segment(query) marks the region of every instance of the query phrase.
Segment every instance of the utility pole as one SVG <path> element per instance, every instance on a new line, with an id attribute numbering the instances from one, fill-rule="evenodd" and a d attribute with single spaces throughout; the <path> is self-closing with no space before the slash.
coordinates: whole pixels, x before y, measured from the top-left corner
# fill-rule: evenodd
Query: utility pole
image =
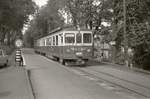
<path id="1" fill-rule="evenodd" d="M 125 61 L 125 65 L 128 66 L 128 46 L 127 37 L 126 24 L 126 19 L 127 21 L 126 14 L 126 0 L 123 0 L 123 10 L 124 24 L 124 31 L 123 29 L 124 33 L 124 36 L 123 34 L 124 38 L 124 47 Z"/>

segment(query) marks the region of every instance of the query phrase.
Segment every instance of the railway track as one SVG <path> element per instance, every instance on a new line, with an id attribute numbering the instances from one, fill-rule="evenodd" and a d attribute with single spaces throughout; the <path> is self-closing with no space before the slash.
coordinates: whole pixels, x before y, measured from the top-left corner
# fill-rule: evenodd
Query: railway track
<path id="1" fill-rule="evenodd" d="M 144 88 L 150 90 L 150 87 L 149 86 L 145 86 L 141 84 L 136 83 L 125 79 L 123 79 L 119 77 L 117 77 L 108 73 L 102 72 L 103 71 L 92 70 L 94 71 L 98 73 L 99 73 L 110 76 L 117 79 L 127 82 L 132 83 L 133 84 Z"/>
<path id="2" fill-rule="evenodd" d="M 113 91 L 118 94 L 119 93 L 120 95 L 120 93 L 124 95 L 132 96 L 136 99 L 150 99 L 150 88 L 147 86 L 145 86 L 141 84 L 127 80 L 128 79 L 123 79 L 107 73 L 98 71 L 96 70 L 84 68 L 76 67 L 70 67 L 72 70 L 74 72 L 89 79 L 94 81 L 98 84 L 106 89 Z"/>
<path id="3" fill-rule="evenodd" d="M 86 78 L 95 82 L 102 87 L 103 87 L 108 90 L 115 92 L 116 94 L 120 94 L 126 96 L 127 98 L 128 99 L 150 99 L 150 88 L 149 86 L 145 86 L 142 84 L 137 83 L 135 82 L 129 81 L 129 80 L 118 77 L 105 72 L 99 71 L 93 69 L 77 67 L 72 67 L 62 66 L 69 71 L 73 72 L 77 74 Z"/>

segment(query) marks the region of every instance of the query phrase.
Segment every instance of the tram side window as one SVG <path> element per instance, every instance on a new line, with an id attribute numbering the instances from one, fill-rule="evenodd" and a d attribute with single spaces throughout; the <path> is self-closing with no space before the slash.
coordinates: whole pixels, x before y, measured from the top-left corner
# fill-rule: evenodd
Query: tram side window
<path id="1" fill-rule="evenodd" d="M 65 36 L 65 43 L 75 43 L 75 35 L 72 33 L 66 33 Z"/>
<path id="2" fill-rule="evenodd" d="M 63 44 L 63 36 L 61 36 L 61 44 Z"/>
<path id="3" fill-rule="evenodd" d="M 45 40 L 44 38 L 43 43 L 42 45 L 45 46 Z"/>
<path id="4" fill-rule="evenodd" d="M 82 34 L 81 33 L 77 33 L 76 36 L 76 43 L 82 43 Z"/>
<path id="5" fill-rule="evenodd" d="M 47 38 L 46 43 L 47 46 L 51 46 L 51 38 Z"/>
<path id="6" fill-rule="evenodd" d="M 91 33 L 84 33 L 83 36 L 83 43 L 91 43 L 91 39 L 92 35 Z"/>
<path id="7" fill-rule="evenodd" d="M 46 42 L 46 46 L 49 46 L 49 39 L 47 37 Z"/>
<path id="8" fill-rule="evenodd" d="M 43 46 L 43 43 L 41 39 L 40 42 L 40 46 Z"/>
<path id="9" fill-rule="evenodd" d="M 53 36 L 53 45 L 55 45 L 55 36 Z"/>
<path id="10" fill-rule="evenodd" d="M 50 36 L 49 40 L 49 44 L 51 47 L 52 43 L 52 40 Z"/>
<path id="11" fill-rule="evenodd" d="M 60 39 L 62 45 L 63 43 L 63 34 L 60 34 Z"/>
<path id="12" fill-rule="evenodd" d="M 56 35 L 56 45 L 58 45 L 58 35 Z"/>

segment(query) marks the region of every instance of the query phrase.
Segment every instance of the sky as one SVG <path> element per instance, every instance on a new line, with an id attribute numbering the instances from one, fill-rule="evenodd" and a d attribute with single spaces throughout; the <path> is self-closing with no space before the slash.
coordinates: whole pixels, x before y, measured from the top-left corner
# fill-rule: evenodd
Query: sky
<path id="1" fill-rule="evenodd" d="M 48 0 L 32 0 L 40 7 L 46 4 Z"/>

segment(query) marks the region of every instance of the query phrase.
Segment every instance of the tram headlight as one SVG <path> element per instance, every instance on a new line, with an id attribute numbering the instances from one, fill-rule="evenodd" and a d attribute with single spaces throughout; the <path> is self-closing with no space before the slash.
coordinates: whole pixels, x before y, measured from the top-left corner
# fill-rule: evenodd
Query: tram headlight
<path id="1" fill-rule="evenodd" d="M 91 52 L 91 49 L 87 49 L 87 52 Z"/>
<path id="2" fill-rule="evenodd" d="M 65 50 L 68 52 L 70 52 L 70 49 Z"/>

